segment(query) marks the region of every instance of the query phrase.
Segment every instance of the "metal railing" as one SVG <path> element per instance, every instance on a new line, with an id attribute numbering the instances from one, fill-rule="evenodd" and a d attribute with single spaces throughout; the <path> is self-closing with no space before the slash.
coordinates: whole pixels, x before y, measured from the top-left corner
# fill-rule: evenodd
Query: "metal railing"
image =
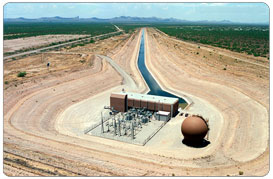
<path id="1" fill-rule="evenodd" d="M 146 139 L 145 140 L 142 144 L 144 146 L 157 132 L 159 132 L 160 129 L 164 126 L 166 126 L 164 125 L 168 122 L 165 121 L 165 122 L 161 124 L 157 130 L 155 131 Z"/>
<path id="2" fill-rule="evenodd" d="M 99 122 L 95 124 L 90 127 L 88 127 L 88 128 L 84 130 L 84 134 L 86 134 L 94 129 L 100 125 L 101 125 L 101 122 Z M 103 123 L 107 122 L 111 117 L 109 114 L 107 114 L 108 111 L 105 112 L 104 110 L 104 115 L 100 117 L 103 117 L 104 121 L 103 119 Z"/>

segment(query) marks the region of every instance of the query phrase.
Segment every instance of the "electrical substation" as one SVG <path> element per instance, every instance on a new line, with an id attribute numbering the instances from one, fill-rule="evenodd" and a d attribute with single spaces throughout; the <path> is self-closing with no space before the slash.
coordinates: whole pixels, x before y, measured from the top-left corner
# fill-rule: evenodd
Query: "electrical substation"
<path id="1" fill-rule="evenodd" d="M 120 141 L 140 145 L 145 145 L 171 118 L 176 116 L 179 112 L 178 113 L 179 98 L 166 97 L 134 93 L 128 93 L 123 91 L 119 93 L 112 93 L 110 97 L 110 106 L 105 106 L 103 110 L 101 111 L 100 122 L 86 129 L 84 133 L 91 135 Z M 189 118 L 189 125 L 185 126 L 192 126 L 191 121 L 195 122 Z"/>

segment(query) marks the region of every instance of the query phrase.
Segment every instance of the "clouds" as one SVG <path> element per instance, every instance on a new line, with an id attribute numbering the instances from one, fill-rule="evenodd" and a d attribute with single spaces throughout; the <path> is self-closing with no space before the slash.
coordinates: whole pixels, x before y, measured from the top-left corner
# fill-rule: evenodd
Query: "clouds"
<path id="1" fill-rule="evenodd" d="M 195 21 L 200 20 L 230 20 L 236 22 L 249 22 L 247 23 L 265 22 L 269 22 L 269 9 L 267 5 L 263 3 L 9 3 L 4 6 L 4 18 L 10 18 L 23 17 L 28 18 L 51 17 L 55 16 L 72 17 L 80 16 L 82 18 L 96 17 L 101 18 L 108 18 L 122 16 L 155 17 L 164 18 L 175 18 Z"/>
<path id="2" fill-rule="evenodd" d="M 201 3 L 201 5 L 206 6 L 213 6 L 211 7 L 220 6 L 226 6 L 229 4 L 225 3 Z"/>

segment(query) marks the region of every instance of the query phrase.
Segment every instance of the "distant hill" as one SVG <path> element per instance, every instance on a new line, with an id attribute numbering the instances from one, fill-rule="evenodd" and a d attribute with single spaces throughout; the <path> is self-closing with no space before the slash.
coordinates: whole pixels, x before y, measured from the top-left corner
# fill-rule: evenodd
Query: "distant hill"
<path id="1" fill-rule="evenodd" d="M 78 16 L 73 18 L 65 18 L 57 16 L 53 17 L 43 17 L 35 19 L 30 19 L 22 17 L 16 18 L 4 18 L 4 22 L 65 22 L 78 21 L 81 19 Z"/>
<path id="2" fill-rule="evenodd" d="M 189 24 L 201 24 L 199 25 L 206 24 L 216 24 L 214 25 L 220 24 L 218 25 L 225 24 L 231 24 L 229 25 L 236 24 L 244 24 L 246 23 L 242 23 L 232 22 L 228 20 L 216 21 L 206 21 L 208 20 L 202 21 L 192 21 L 184 20 L 173 18 L 167 18 L 147 17 L 139 17 L 123 16 L 106 19 L 102 19 L 94 17 L 90 18 L 79 18 L 79 16 L 70 18 L 66 18 L 57 16 L 53 17 L 43 17 L 34 19 L 30 19 L 22 17 L 16 18 L 4 18 L 4 23 L 7 22 L 97 22 L 122 23 L 166 23 L 171 24 L 169 23 Z M 269 24 L 265 24 L 263 25 L 267 25 Z"/>

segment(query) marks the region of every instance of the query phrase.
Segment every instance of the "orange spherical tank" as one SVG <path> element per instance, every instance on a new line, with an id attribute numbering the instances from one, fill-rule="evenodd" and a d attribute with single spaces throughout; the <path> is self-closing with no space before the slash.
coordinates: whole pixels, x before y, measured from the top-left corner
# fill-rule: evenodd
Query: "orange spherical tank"
<path id="1" fill-rule="evenodd" d="M 181 126 L 181 131 L 183 135 L 185 140 L 190 141 L 199 141 L 203 140 L 203 139 L 206 135 L 209 129 L 207 124 L 205 120 L 201 117 L 197 116 L 189 116 L 191 117 L 187 117 L 183 122 Z"/>

